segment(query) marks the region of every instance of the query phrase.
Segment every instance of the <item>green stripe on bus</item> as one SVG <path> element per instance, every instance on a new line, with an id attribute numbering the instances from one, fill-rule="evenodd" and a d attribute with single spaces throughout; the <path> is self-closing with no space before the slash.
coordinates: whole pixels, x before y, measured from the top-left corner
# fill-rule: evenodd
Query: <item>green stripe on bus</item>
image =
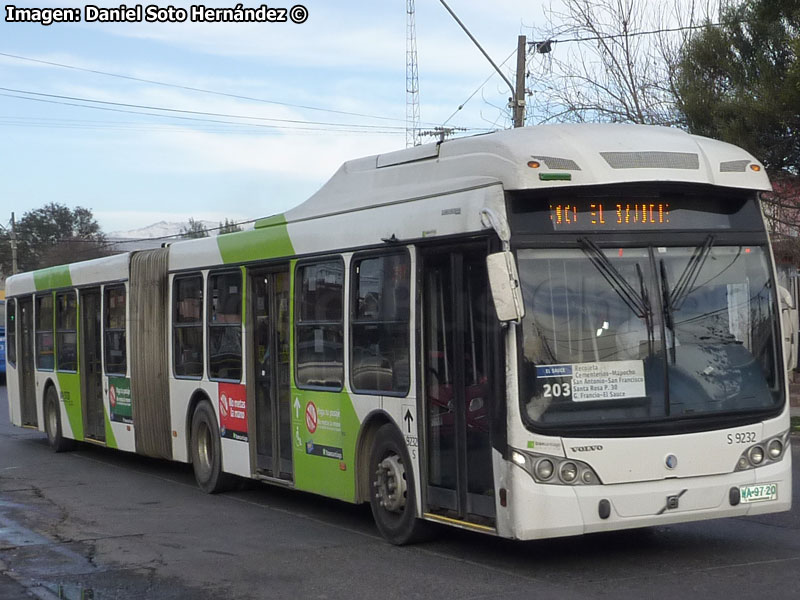
<path id="1" fill-rule="evenodd" d="M 287 229 L 285 219 L 282 215 L 270 218 L 268 225 L 251 230 L 216 236 L 217 242 L 223 262 L 227 264 L 294 255 L 294 250 Z"/>
<path id="2" fill-rule="evenodd" d="M 118 446 L 111 424 L 109 417 L 109 415 L 104 402 L 104 411 L 105 433 L 105 439 L 107 447 L 116 449 Z"/>
<path id="3" fill-rule="evenodd" d="M 80 375 L 77 373 L 56 373 L 58 380 L 61 398 L 60 399 L 64 406 L 70 426 L 72 430 L 72 436 L 75 440 L 82 441 L 84 437 L 83 418 L 82 411 Z"/>
<path id="4" fill-rule="evenodd" d="M 295 385 L 295 313 L 295 268 L 297 263 L 296 259 L 290 261 L 290 291 L 289 316 L 291 331 L 289 338 L 290 346 L 292 445 L 296 489 L 315 493 L 351 502 L 356 499 L 356 482 L 355 455 L 360 423 L 349 394 L 344 390 L 337 392 L 298 389 Z"/>
<path id="5" fill-rule="evenodd" d="M 42 290 L 58 288 L 71 287 L 72 285 L 71 277 L 68 265 L 62 265 L 36 271 L 33 273 L 36 290 Z"/>
<path id="6" fill-rule="evenodd" d="M 295 488 L 354 503 L 356 495 L 356 472 L 355 455 L 360 423 L 349 395 L 346 391 L 336 392 L 297 389 L 292 386 L 292 441 L 295 476 Z"/>

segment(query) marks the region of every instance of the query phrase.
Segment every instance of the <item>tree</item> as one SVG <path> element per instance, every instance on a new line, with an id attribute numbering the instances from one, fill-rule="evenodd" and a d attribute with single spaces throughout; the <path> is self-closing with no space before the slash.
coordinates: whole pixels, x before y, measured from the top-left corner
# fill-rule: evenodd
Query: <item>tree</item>
<path id="1" fill-rule="evenodd" d="M 534 39 L 546 42 L 534 45 L 534 53 L 529 63 L 532 97 L 528 104 L 534 117 L 538 122 L 622 122 L 657 125 L 673 125 L 680 122 L 680 114 L 676 112 L 672 64 L 683 37 L 680 31 L 662 31 L 658 36 L 649 32 L 691 25 L 701 10 L 698 6 L 674 3 L 672 16 L 662 4 L 655 13 L 652 5 L 633 0 L 561 0 L 562 8 L 548 11 L 548 31 L 532 33 Z"/>
<path id="2" fill-rule="evenodd" d="M 773 182 L 776 193 L 766 199 L 766 211 L 774 233 L 797 236 L 800 224 L 800 0 L 748 0 L 740 4 L 728 6 L 723 10 L 719 27 L 709 25 L 691 38 L 682 51 L 676 70 L 676 89 L 678 93 L 678 105 L 690 132 L 727 141 L 746 149 L 763 163 Z"/>
<path id="3" fill-rule="evenodd" d="M 677 66 L 676 88 L 678 93 L 678 105 L 691 132 L 721 139 L 745 148 L 760 159 L 769 171 L 797 174 L 800 163 L 800 34 L 800 0 L 750 0 L 723 10 L 720 27 L 709 26 L 693 36 L 685 46 Z"/>
<path id="4" fill-rule="evenodd" d="M 20 271 L 26 271 L 104 256 L 110 254 L 105 238 L 90 209 L 79 207 L 72 209 L 59 203 L 49 203 L 41 208 L 25 213 L 15 226 L 18 243 L 18 266 Z M 11 274 L 12 260 L 10 246 L 10 232 L 5 230 L 0 233 L 0 267 L 5 274 Z"/>
<path id="5" fill-rule="evenodd" d="M 208 232 L 202 223 L 202 221 L 198 221 L 191 217 L 190 217 L 186 226 L 183 226 L 180 231 L 180 235 L 185 239 L 204 238 L 209 236 Z"/>
<path id="6" fill-rule="evenodd" d="M 241 231 L 244 229 L 235 222 L 231 220 L 229 221 L 226 217 L 224 224 L 220 221 L 219 233 L 220 235 L 230 233 Z"/>

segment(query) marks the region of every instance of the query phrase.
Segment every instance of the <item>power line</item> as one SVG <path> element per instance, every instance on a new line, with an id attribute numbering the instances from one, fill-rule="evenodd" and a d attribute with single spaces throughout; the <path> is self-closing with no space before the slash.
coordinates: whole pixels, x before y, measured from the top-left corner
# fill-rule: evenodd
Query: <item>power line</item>
<path id="1" fill-rule="evenodd" d="M 291 119 L 284 119 L 220 113 L 144 105 L 100 100 L 70 96 L 37 92 L 10 88 L 0 87 L 2 91 L 20 94 L 24 94 L 48 98 L 56 98 L 62 100 L 68 100 L 80 102 L 85 102 L 110 106 L 117 106 L 147 110 L 154 110 L 173 113 L 251 120 L 278 123 L 343 127 L 353 127 L 369 129 L 376 128 L 405 130 L 401 126 L 375 125 L 365 125 L 346 123 L 323 122 Z"/>
<path id="2" fill-rule="evenodd" d="M 461 103 L 458 107 L 442 124 L 442 128 L 479 92 L 497 73 L 494 70 L 467 98 L 464 102 Z M 501 67 L 505 65 L 508 60 L 516 53 L 516 49 L 512 51 L 500 65 Z"/>
<path id="3" fill-rule="evenodd" d="M 162 236 L 138 238 L 119 238 L 112 241 L 107 238 L 102 234 L 104 239 L 78 238 L 70 237 L 53 240 L 46 242 L 50 245 L 55 245 L 61 243 L 81 243 L 94 244 L 107 247 L 131 243 L 151 241 L 158 241 L 172 239 L 194 239 L 192 238 L 186 238 L 186 233 L 178 233 Z M 206 233 L 257 222 L 263 218 L 262 217 L 251 219 L 235 222 L 230 222 L 225 225 L 221 225 L 217 227 L 203 228 Z M 37 240 L 26 239 L 18 236 L 18 240 L 30 244 L 36 244 Z"/>
<path id="4" fill-rule="evenodd" d="M 396 128 L 390 131 L 386 130 L 374 130 L 370 129 L 350 130 L 343 128 L 304 127 L 283 125 L 273 125 L 258 123 L 244 123 L 214 119 L 209 119 L 176 115 L 168 115 L 150 112 L 137 111 L 101 106 L 95 106 L 55 100 L 50 100 L 43 98 L 36 98 L 4 93 L 0 93 L 1 96 L 38 102 L 114 112 L 151 116 L 155 116 L 160 118 L 177 119 L 196 122 L 218 123 L 243 127 L 254 127 L 270 129 L 281 129 L 295 131 L 319 131 L 351 133 L 355 132 L 362 133 L 374 133 L 397 134 L 402 133 L 402 128 Z"/>
<path id="5" fill-rule="evenodd" d="M 155 85 L 214 95 L 231 98 L 308 110 L 318 111 L 351 116 L 399 122 L 404 119 L 383 116 L 304 105 L 266 99 L 206 89 L 120 74 L 49 61 L 7 53 L 0 52 L 0 56 L 78 71 Z"/>
<path id="6" fill-rule="evenodd" d="M 395 130 L 390 131 L 380 130 L 359 130 L 270 126 L 257 124 L 237 123 L 215 120 L 191 119 L 200 122 L 189 129 L 182 129 L 179 123 L 131 122 L 107 120 L 98 120 L 42 119 L 35 117 L 0 117 L 0 126 L 27 128 L 87 130 L 93 131 L 144 132 L 167 132 L 184 131 L 241 135 L 274 135 L 289 130 L 295 135 L 331 135 L 345 133 L 356 136 L 385 135 L 397 136 L 403 132 Z M 49 101 L 4 94 L 0 94 L 2 96 L 44 102 Z M 115 111 L 145 115 L 150 114 L 133 111 Z M 177 118 L 161 115 L 153 115 L 166 118 Z M 83 108 L 100 108 L 86 106 Z"/>
<path id="7" fill-rule="evenodd" d="M 621 38 L 625 38 L 666 33 L 686 31 L 715 27 L 719 27 L 725 24 L 741 24 L 747 21 L 736 21 L 724 23 L 719 22 L 715 23 L 707 23 L 699 25 L 690 25 L 671 28 L 663 28 L 652 30 L 614 34 L 601 35 L 585 37 L 577 37 L 561 39 L 550 39 L 539 41 L 529 42 L 529 46 L 538 47 L 542 44 L 551 44 L 575 42 L 581 42 L 607 40 Z M 540 53 L 550 52 L 548 50 Z"/>

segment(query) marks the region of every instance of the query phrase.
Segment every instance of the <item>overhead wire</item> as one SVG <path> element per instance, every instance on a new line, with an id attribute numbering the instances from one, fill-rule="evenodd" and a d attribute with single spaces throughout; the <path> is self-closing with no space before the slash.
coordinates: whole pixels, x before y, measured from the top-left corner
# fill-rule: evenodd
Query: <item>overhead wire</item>
<path id="1" fill-rule="evenodd" d="M 548 42 L 553 43 L 583 42 L 590 41 L 596 41 L 620 38 L 636 37 L 640 36 L 702 29 L 713 27 L 718 27 L 728 23 L 717 22 L 713 23 L 707 23 L 696 25 L 690 25 L 671 28 L 663 28 L 643 31 L 582 37 L 577 37 L 561 39 L 550 39 L 539 42 L 529 42 L 532 44 Z M 735 24 L 741 24 L 747 21 L 734 21 Z"/>
<path id="2" fill-rule="evenodd" d="M 95 244 L 103 246 L 110 246 L 141 242 L 168 240 L 169 239 L 194 239 L 187 237 L 187 232 L 172 234 L 162 236 L 135 238 L 118 238 L 110 241 L 104 234 L 104 239 L 100 240 L 88 238 L 77 238 L 71 237 L 52 240 L 48 242 L 51 245 L 70 242 L 79 243 Z M 261 217 L 229 223 L 215 227 L 203 228 L 202 231 L 207 233 L 254 223 L 265 217 Z M 35 240 L 26 240 L 24 234 L 17 234 L 17 240 L 22 242 L 31 243 L 35 243 Z"/>
<path id="3" fill-rule="evenodd" d="M 239 122 L 186 116 L 129 110 L 104 106 L 97 106 L 40 98 L 4 93 L 0 92 L 0 96 L 39 102 L 113 112 L 151 116 L 163 118 L 197 122 L 218 123 L 243 127 L 254 127 L 270 129 L 275 129 L 309 131 L 325 131 L 354 132 L 343 126 L 337 128 L 327 127 L 303 127 L 295 125 L 275 125 L 260 123 L 243 123 Z M 370 129 L 354 130 L 360 132 L 369 132 L 393 134 L 400 134 L 405 131 L 401 129 L 384 130 Z"/>
<path id="4" fill-rule="evenodd" d="M 76 66 L 72 65 L 28 57 L 4 52 L 0 52 L 0 56 L 52 66 L 138 82 L 167 87 L 237 99 L 315 111 L 328 112 L 328 113 L 399 122 L 403 123 L 404 119 L 356 112 L 339 110 L 267 99 L 231 93 L 143 78 Z"/>
<path id="5" fill-rule="evenodd" d="M 469 95 L 465 101 L 461 103 L 458 107 L 441 125 L 443 127 L 479 92 L 497 73 L 496 71 L 492 71 L 492 73 Z M 510 53 L 502 63 L 500 63 L 500 67 L 504 66 L 516 52 L 516 49 Z"/>
<path id="6" fill-rule="evenodd" d="M 593 36 L 565 38 L 561 39 L 549 38 L 539 41 L 534 41 L 528 42 L 529 46 L 533 47 L 537 44 L 551 43 L 550 44 L 583 42 L 630 37 L 695 30 L 723 26 L 721 22 L 698 24 L 669 28 L 662 28 L 651 30 L 618 34 L 612 34 Z M 444 126 L 497 74 L 493 71 L 486 80 L 475 89 L 465 101 L 461 103 L 458 107 L 442 124 Z M 516 50 L 515 50 L 499 65 L 502 66 L 512 57 Z M 740 24 L 746 21 L 733 21 Z"/>
<path id="7" fill-rule="evenodd" d="M 400 126 L 380 125 L 364 125 L 349 123 L 326 122 L 276 118 L 201 111 L 118 102 L 39 92 L 12 88 L 0 87 L 2 91 L 19 94 L 24 94 L 41 97 L 112 106 L 150 110 L 155 110 L 164 112 L 238 119 L 293 124 L 345 127 L 355 127 L 369 129 L 377 128 L 390 129 L 406 129 Z"/>

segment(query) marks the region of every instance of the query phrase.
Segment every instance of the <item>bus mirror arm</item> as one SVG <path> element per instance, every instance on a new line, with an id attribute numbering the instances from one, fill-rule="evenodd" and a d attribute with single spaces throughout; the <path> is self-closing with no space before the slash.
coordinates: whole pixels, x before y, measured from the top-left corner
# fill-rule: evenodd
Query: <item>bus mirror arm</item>
<path id="1" fill-rule="evenodd" d="M 519 323 L 525 315 L 525 309 L 523 301 L 520 282 L 515 260 L 512 252 L 504 251 L 488 255 L 486 261 L 489 281 L 497 317 L 502 322 L 514 321 Z"/>
<path id="2" fill-rule="evenodd" d="M 483 208 L 480 212 L 481 221 L 484 227 L 493 229 L 497 234 L 502 244 L 503 251 L 510 251 L 510 232 L 507 223 L 502 219 L 490 208 Z"/>

